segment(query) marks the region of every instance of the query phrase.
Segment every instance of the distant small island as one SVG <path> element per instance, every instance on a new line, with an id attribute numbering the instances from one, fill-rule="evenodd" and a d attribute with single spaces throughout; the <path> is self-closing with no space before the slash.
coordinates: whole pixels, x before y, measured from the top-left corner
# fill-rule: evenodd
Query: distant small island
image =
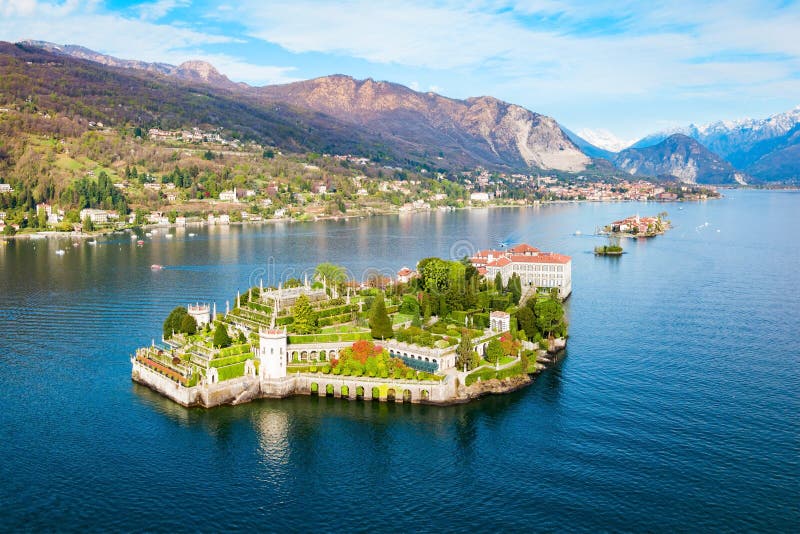
<path id="1" fill-rule="evenodd" d="M 594 254 L 600 256 L 619 256 L 623 254 L 623 249 L 620 245 L 610 245 L 597 246 L 594 250 Z"/>
<path id="2" fill-rule="evenodd" d="M 601 233 L 616 237 L 648 238 L 663 234 L 667 230 L 672 227 L 670 221 L 666 219 L 667 212 L 662 212 L 655 216 L 650 216 L 642 217 L 637 214 L 611 223 L 607 225 L 602 229 Z"/>
<path id="3" fill-rule="evenodd" d="M 224 404 L 238 404 L 265 397 L 284 397 L 299 394 L 382 401 L 440 404 L 460 403 L 490 393 L 502 393 L 523 387 L 566 343 L 567 326 L 561 301 L 571 292 L 571 258 L 559 254 L 542 252 L 527 244 L 500 251 L 481 251 L 472 258 L 450 261 L 437 258 L 422 259 L 415 270 L 403 267 L 394 278 L 377 275 L 361 282 L 347 280 L 345 268 L 328 263 L 318 265 L 311 280 L 290 279 L 273 287 L 256 286 L 236 295 L 233 307 L 225 303 L 225 314 L 217 313 L 216 304 L 202 303 L 175 308 L 164 321 L 162 343 L 138 349 L 131 358 L 132 379 L 185 406 L 211 407 Z"/>

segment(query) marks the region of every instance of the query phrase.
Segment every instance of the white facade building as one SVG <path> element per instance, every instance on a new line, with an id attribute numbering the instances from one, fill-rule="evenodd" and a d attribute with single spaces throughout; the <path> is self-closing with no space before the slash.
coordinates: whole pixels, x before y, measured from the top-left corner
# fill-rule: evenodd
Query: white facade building
<path id="1" fill-rule="evenodd" d="M 490 314 L 490 326 L 491 330 L 498 332 L 504 332 L 510 330 L 510 314 L 506 312 L 500 311 L 492 311 Z"/>
<path id="2" fill-rule="evenodd" d="M 198 327 L 202 326 L 206 324 L 210 323 L 211 317 L 211 310 L 209 304 L 198 304 L 193 305 L 189 304 L 187 307 L 188 314 L 195 319 Z"/>
<path id="3" fill-rule="evenodd" d="M 261 329 L 259 332 L 259 343 L 258 356 L 260 361 L 259 372 L 261 378 L 266 380 L 284 378 L 287 373 L 287 333 L 285 329 Z"/>
<path id="4" fill-rule="evenodd" d="M 571 257 L 553 252 L 543 252 L 527 244 L 521 244 L 504 251 L 485 250 L 477 252 L 471 261 L 479 270 L 485 276 L 492 280 L 500 273 L 504 286 L 512 276 L 515 272 L 520 278 L 523 288 L 557 288 L 561 299 L 568 297 L 571 292 Z"/>

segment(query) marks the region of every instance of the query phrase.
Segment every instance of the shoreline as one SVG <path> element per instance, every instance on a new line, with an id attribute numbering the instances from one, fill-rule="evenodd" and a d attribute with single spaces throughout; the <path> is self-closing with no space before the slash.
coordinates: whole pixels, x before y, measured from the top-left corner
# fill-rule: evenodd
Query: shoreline
<path id="1" fill-rule="evenodd" d="M 365 378 L 301 373 L 287 376 L 285 380 L 264 382 L 253 376 L 246 376 L 218 384 L 215 388 L 200 390 L 200 386 L 183 387 L 132 358 L 131 380 L 163 396 L 185 408 L 199 408 L 209 409 L 221 406 L 234 406 L 262 399 L 281 399 L 299 396 L 312 397 L 331 397 L 351 401 L 384 402 L 445 407 L 463 405 L 490 395 L 501 395 L 515 392 L 531 385 L 541 373 L 560 361 L 566 352 L 565 347 L 553 353 L 545 352 L 541 362 L 537 362 L 535 371 L 501 379 L 479 380 L 468 387 L 461 383 L 447 384 L 443 382 L 412 382 L 400 379 L 366 379 L 366 385 L 355 386 Z M 405 399 L 402 393 L 389 398 L 384 392 L 378 397 L 373 397 L 373 390 L 403 392 L 411 387 L 432 392 L 434 387 L 452 390 L 452 394 L 442 398 L 413 398 Z M 335 383 L 332 393 L 325 393 L 325 387 Z M 348 386 L 348 394 L 342 393 L 341 386 Z M 362 395 L 356 394 L 359 387 L 363 388 Z M 368 386 L 374 384 L 367 395 Z"/>
<path id="2" fill-rule="evenodd" d="M 171 223 L 167 224 L 158 224 L 126 225 L 120 228 L 99 230 L 91 233 L 81 232 L 60 232 L 53 230 L 49 230 L 37 232 L 25 232 L 12 235 L 0 235 L 0 241 L 5 241 L 32 239 L 57 239 L 61 238 L 82 240 L 100 237 L 117 233 L 127 233 L 134 227 L 144 229 L 169 229 L 195 227 L 221 227 L 286 223 L 308 223 L 357 219 L 379 216 L 402 215 L 439 212 L 448 212 L 464 210 L 511 208 L 527 208 L 563 204 L 627 203 L 634 202 L 665 204 L 671 203 L 696 202 L 721 199 L 721 196 L 700 200 L 647 200 L 643 201 L 630 199 L 600 200 L 557 200 L 539 201 L 523 204 L 497 204 L 475 205 L 456 207 L 451 206 L 403 211 L 378 211 L 369 213 L 316 216 L 304 220 L 291 218 L 264 219 L 257 221 L 240 221 L 217 224 L 209 224 L 205 218 L 189 221 L 184 224 Z"/>

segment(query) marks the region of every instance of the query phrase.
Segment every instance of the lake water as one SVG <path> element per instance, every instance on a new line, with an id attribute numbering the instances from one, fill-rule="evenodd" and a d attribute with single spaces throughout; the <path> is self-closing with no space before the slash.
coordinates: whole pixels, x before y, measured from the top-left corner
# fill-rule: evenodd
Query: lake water
<path id="1" fill-rule="evenodd" d="M 469 530 L 798 531 L 800 524 L 800 253 L 797 243 L 799 192 L 728 191 L 723 200 L 684 204 L 565 204 L 522 209 L 478 210 L 330 222 L 187 230 L 168 240 L 161 232 L 139 249 L 124 235 L 73 248 L 69 241 L 18 241 L 0 247 L 0 522 L 3 530 L 121 530 L 184 531 L 256 528 L 269 531 L 465 531 Z M 184 409 L 131 382 L 129 354 L 159 336 L 161 322 L 172 307 L 194 301 L 216 301 L 220 312 L 240 287 L 302 273 L 322 260 L 344 264 L 358 278 L 370 269 L 393 272 L 426 256 L 457 256 L 507 240 L 573 255 L 573 293 L 567 305 L 572 334 L 567 355 L 523 391 L 453 407 L 411 406 L 299 397 L 210 410 Z M 604 239 L 590 236 L 595 227 L 630 214 L 654 214 L 667 209 L 675 229 L 650 241 L 627 241 L 623 258 L 596 258 L 589 252 Z M 159 273 L 149 270 L 154 262 L 168 267 Z"/>

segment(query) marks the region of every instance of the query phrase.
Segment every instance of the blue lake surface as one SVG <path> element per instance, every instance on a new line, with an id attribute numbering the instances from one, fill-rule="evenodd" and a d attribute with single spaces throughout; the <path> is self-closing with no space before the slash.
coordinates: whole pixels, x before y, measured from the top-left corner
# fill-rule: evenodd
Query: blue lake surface
<path id="1" fill-rule="evenodd" d="M 681 204 L 565 204 L 519 209 L 475 210 L 328 222 L 170 231 L 175 239 L 158 234 L 139 249 L 127 236 L 111 236 L 93 247 L 64 240 L 17 241 L 0 247 L 0 522 L 1 530 L 162 531 L 214 531 L 232 529 L 343 531 L 800 531 L 800 279 L 800 192 L 733 191 L 720 200 Z M 160 323 L 175 305 L 214 300 L 221 312 L 238 288 L 302 273 L 322 261 L 342 263 L 358 278 L 371 270 L 394 272 L 429 255 L 457 257 L 505 239 L 573 255 L 573 294 L 567 303 L 571 336 L 566 356 L 525 390 L 456 407 L 413 406 L 299 397 L 210 410 L 182 408 L 130 381 L 130 353 L 160 335 Z M 648 241 L 626 241 L 622 258 L 595 258 L 590 250 L 606 240 L 591 235 L 596 227 L 630 214 L 649 215 L 667 210 L 675 229 Z M 168 268 L 151 272 L 153 262 Z"/>

